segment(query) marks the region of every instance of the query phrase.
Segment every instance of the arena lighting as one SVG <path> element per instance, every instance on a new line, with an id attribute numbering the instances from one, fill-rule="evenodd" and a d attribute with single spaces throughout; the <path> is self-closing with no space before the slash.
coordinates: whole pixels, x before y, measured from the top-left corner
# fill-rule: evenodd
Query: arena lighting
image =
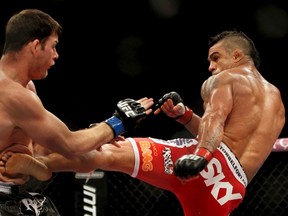
<path id="1" fill-rule="evenodd" d="M 274 38 L 276 39 L 285 37 L 288 33 L 288 13 L 282 8 L 273 4 L 269 4 L 259 7 L 255 14 L 255 18 L 256 24 L 258 28 L 259 33 L 266 37 L 270 38 Z"/>
<path id="2" fill-rule="evenodd" d="M 149 3 L 152 10 L 154 11 L 155 15 L 156 15 L 162 18 L 170 18 L 178 14 L 179 14 L 179 9 L 181 1 L 175 0 L 170 0 L 166 1 L 160 0 L 150 0 Z"/>

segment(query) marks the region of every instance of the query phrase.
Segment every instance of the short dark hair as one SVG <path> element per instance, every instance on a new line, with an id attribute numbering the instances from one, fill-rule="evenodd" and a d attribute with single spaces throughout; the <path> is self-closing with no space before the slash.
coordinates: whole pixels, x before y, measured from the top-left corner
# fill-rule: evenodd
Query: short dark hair
<path id="1" fill-rule="evenodd" d="M 250 56 L 253 61 L 256 68 L 259 68 L 261 62 L 260 61 L 259 53 L 256 48 L 254 43 L 246 34 L 241 31 L 235 30 L 231 30 L 229 31 L 224 31 L 210 38 L 209 42 L 208 43 L 208 47 L 210 48 L 214 45 L 220 41 L 224 40 L 228 40 L 226 39 L 233 41 L 233 43 L 237 43 L 239 45 L 246 55 Z"/>
<path id="2" fill-rule="evenodd" d="M 46 39 L 53 33 L 57 34 L 59 38 L 62 33 L 62 29 L 61 25 L 48 14 L 40 10 L 36 9 L 25 9 L 13 15 L 8 21 L 6 25 L 5 34 L 5 42 L 3 50 L 3 54 L 12 51 L 18 51 L 26 44 L 36 39 L 40 39 L 41 43 L 45 43 Z"/>

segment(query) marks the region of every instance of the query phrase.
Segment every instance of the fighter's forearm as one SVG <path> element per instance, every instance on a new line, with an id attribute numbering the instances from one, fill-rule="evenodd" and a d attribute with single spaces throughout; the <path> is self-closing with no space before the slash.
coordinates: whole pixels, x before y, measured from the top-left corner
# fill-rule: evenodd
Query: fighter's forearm
<path id="1" fill-rule="evenodd" d="M 199 126 L 201 118 L 201 117 L 194 113 L 193 114 L 191 121 L 188 122 L 185 126 L 185 127 L 193 136 L 197 137 L 198 133 Z"/>

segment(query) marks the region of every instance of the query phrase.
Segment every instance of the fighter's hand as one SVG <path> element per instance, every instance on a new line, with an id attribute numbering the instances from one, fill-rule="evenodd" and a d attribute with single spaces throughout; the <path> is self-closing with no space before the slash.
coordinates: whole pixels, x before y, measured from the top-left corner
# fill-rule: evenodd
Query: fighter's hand
<path id="1" fill-rule="evenodd" d="M 104 121 L 113 129 L 114 134 L 114 138 L 122 134 L 126 131 L 128 131 L 137 128 L 142 120 L 146 118 L 148 114 L 152 112 L 153 111 L 149 109 L 153 104 L 153 102 L 151 102 L 151 99 L 143 98 L 137 101 L 133 99 L 128 98 L 120 101 L 117 104 L 115 112 L 112 117 Z"/>
<path id="2" fill-rule="evenodd" d="M 120 147 L 119 141 L 124 141 L 125 139 L 125 137 L 120 135 L 116 137 L 109 142 L 111 144 L 115 145 L 116 147 Z"/>
<path id="3" fill-rule="evenodd" d="M 152 111 L 152 105 L 154 105 L 154 101 L 153 98 L 144 97 L 136 101 L 138 102 L 145 108 L 147 116 L 148 115 L 151 113 L 152 113 L 153 109 Z"/>
<path id="4" fill-rule="evenodd" d="M 206 167 L 209 162 L 213 157 L 213 155 L 211 152 L 204 148 L 197 148 L 194 154 L 191 154 L 185 155 L 181 157 L 175 162 L 174 167 L 174 173 L 180 180 L 184 180 L 186 181 L 192 178 L 193 178 L 197 177 L 202 170 Z"/>
<path id="5" fill-rule="evenodd" d="M 156 115 L 160 113 L 161 111 L 165 113 L 168 116 L 172 118 L 176 119 L 176 121 L 184 125 L 188 123 L 192 118 L 193 114 L 193 112 L 191 109 L 184 105 L 183 100 L 180 95 L 176 92 L 171 92 L 166 94 L 158 101 L 158 102 L 155 106 L 154 111 L 155 109 L 154 114 Z"/>

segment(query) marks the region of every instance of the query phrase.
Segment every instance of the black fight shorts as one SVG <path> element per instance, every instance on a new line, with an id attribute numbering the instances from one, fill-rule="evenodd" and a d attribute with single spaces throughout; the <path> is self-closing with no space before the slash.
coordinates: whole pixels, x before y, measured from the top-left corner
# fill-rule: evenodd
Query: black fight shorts
<path id="1" fill-rule="evenodd" d="M 24 191 L 19 191 L 16 186 L 12 186 L 12 189 L 10 193 L 0 192 L 0 216 L 60 216 L 59 212 L 51 200 L 47 197 L 41 194 L 37 193 L 32 193 Z"/>

